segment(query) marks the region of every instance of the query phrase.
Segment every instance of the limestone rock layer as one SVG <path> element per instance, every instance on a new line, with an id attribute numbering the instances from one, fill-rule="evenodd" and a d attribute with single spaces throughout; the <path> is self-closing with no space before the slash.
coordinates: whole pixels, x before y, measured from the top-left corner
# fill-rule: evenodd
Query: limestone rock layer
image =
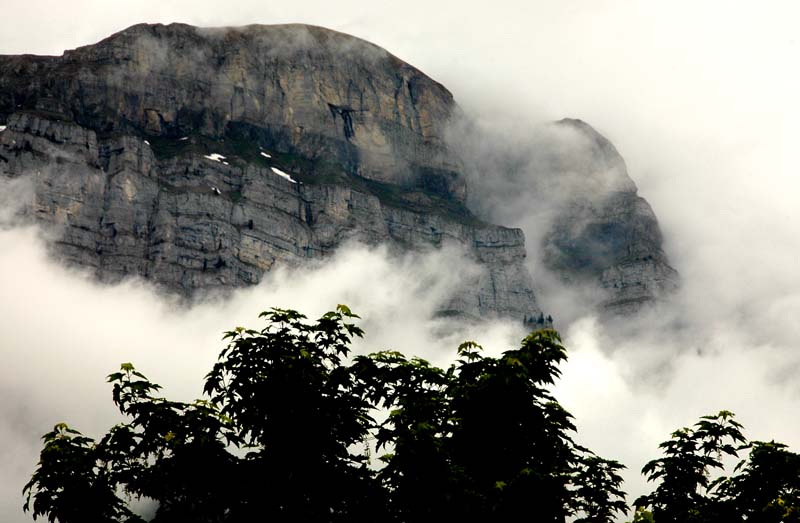
<path id="1" fill-rule="evenodd" d="M 60 57 L 0 56 L 0 175 L 9 178 L 28 177 L 34 188 L 28 214 L 42 223 L 60 227 L 55 253 L 72 264 L 90 268 L 104 281 L 137 275 L 184 294 L 256 284 L 274 266 L 294 266 L 325 257 L 350 238 L 370 245 L 387 244 L 393 252 L 419 251 L 453 243 L 479 268 L 478 275 L 465 275 L 462 287 L 444 301 L 440 313 L 473 318 L 499 316 L 521 321 L 541 315 L 524 261 L 526 255 L 523 231 L 483 223 L 463 206 L 466 188 L 457 162 L 443 142 L 443 129 L 455 108 L 451 94 L 441 85 L 380 48 L 356 38 L 320 28 L 299 25 L 209 29 L 177 25 L 136 25 L 99 43 L 69 51 Z"/>
<path id="2" fill-rule="evenodd" d="M 34 190 L 25 210 L 34 220 L 58 229 L 53 252 L 67 262 L 91 269 L 101 280 L 114 281 L 129 276 L 140 277 L 187 296 L 259 283 L 267 271 L 279 266 L 292 267 L 325 258 L 350 239 L 402 253 L 456 245 L 479 270 L 464 275 L 460 288 L 443 300 L 440 313 L 470 318 L 501 316 L 540 326 L 546 325 L 525 260 L 527 256 L 523 231 L 482 222 L 465 207 L 467 191 L 462 165 L 444 140 L 449 123 L 459 112 L 449 91 L 420 71 L 371 43 L 330 30 L 306 25 L 249 26 L 236 28 L 198 28 L 182 24 L 133 26 L 98 43 L 65 52 L 61 57 L 0 56 L 0 178 L 29 180 Z M 603 308 L 628 313 L 674 288 L 678 277 L 665 258 L 655 214 L 639 195 L 613 145 L 580 121 L 569 120 L 590 141 L 589 154 L 555 156 L 554 171 L 569 182 L 569 191 L 546 239 L 534 254 L 568 283 L 597 282 L 606 292 Z"/>
<path id="3" fill-rule="evenodd" d="M 0 56 L 0 115 L 6 116 L 21 109 L 64 118 L 104 136 L 127 134 L 177 139 L 194 133 L 218 140 L 233 135 L 259 138 L 267 147 L 302 156 L 307 161 L 341 169 L 364 178 L 426 190 L 463 201 L 465 187 L 457 172 L 457 164 L 448 154 L 440 136 L 454 107 L 452 95 L 441 85 L 384 50 L 365 41 L 327 29 L 302 25 L 248 26 L 239 28 L 203 29 L 181 24 L 164 25 L 140 25 L 131 27 L 96 44 L 65 52 L 62 57 Z"/>

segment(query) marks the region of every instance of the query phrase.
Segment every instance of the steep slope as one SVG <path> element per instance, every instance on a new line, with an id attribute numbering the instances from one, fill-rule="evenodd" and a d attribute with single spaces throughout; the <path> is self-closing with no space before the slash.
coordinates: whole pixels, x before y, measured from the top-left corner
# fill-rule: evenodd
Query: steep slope
<path id="1" fill-rule="evenodd" d="M 65 52 L 61 57 L 3 57 L 0 61 L 0 115 L 6 116 L 21 109 L 64 118 L 97 132 L 101 137 L 130 134 L 177 139 L 195 133 L 216 140 L 234 135 L 258 140 L 271 149 L 285 150 L 319 166 L 336 168 L 369 179 L 411 187 L 418 187 L 463 201 L 464 183 L 457 173 L 457 163 L 450 158 L 439 136 L 455 105 L 449 91 L 414 68 L 366 41 L 319 27 L 300 25 L 254 26 L 225 29 L 203 29 L 181 24 L 164 25 L 137 25 L 92 45 Z"/>
<path id="2" fill-rule="evenodd" d="M 356 38 L 320 28 L 299 25 L 209 29 L 177 25 L 136 25 L 99 43 L 63 53 L 62 57 L 0 56 L 0 164 L 0 177 L 29 179 L 35 189 L 26 210 L 37 222 L 60 227 L 55 252 L 68 262 L 93 269 L 102 280 L 114 280 L 134 274 L 184 294 L 254 284 L 276 264 L 291 266 L 325 256 L 348 239 L 389 246 L 398 251 L 422 250 L 453 242 L 481 267 L 481 275 L 464 280 L 463 288 L 442 307 L 442 313 L 473 317 L 498 315 L 522 320 L 541 314 L 524 261 L 526 255 L 523 232 L 480 222 L 463 205 L 467 191 L 457 161 L 443 144 L 443 129 L 456 106 L 447 89 L 380 48 Z"/>
<path id="3" fill-rule="evenodd" d="M 662 248 L 662 235 L 655 215 L 648 202 L 638 195 L 636 185 L 630 177 L 624 160 L 613 145 L 593 128 L 581 120 L 565 119 L 556 124 L 575 133 L 577 139 L 571 139 L 569 147 L 555 151 L 550 156 L 550 172 L 555 175 L 553 194 L 562 194 L 554 219 L 542 244 L 544 265 L 568 284 L 597 285 L 601 292 L 598 305 L 606 312 L 623 315 L 637 311 L 644 305 L 668 295 L 678 287 L 679 275 L 671 266 Z"/>

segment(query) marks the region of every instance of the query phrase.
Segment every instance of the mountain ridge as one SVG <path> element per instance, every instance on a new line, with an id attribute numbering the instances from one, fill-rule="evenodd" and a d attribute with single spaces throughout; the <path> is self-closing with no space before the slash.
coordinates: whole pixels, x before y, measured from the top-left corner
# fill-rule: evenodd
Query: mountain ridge
<path id="1" fill-rule="evenodd" d="M 0 135 L 0 177 L 30 176 L 36 189 L 27 214 L 40 223 L 63 225 L 63 235 L 56 242 L 57 254 L 68 262 L 93 269 L 101 279 L 112 281 L 133 274 L 182 293 L 255 284 L 276 264 L 294 267 L 306 259 L 324 257 L 352 238 L 370 245 L 387 244 L 398 252 L 434 248 L 450 242 L 460 246 L 483 270 L 442 306 L 442 312 L 472 318 L 500 316 L 525 320 L 543 315 L 525 261 L 527 255 L 523 231 L 485 223 L 466 207 L 467 186 L 461 161 L 446 144 L 445 129 L 458 108 L 449 89 L 374 44 L 324 28 L 300 24 L 254 25 L 237 28 L 197 28 L 183 24 L 138 24 L 95 43 L 66 51 L 60 57 L 0 56 L 0 124 L 8 127 Z"/>

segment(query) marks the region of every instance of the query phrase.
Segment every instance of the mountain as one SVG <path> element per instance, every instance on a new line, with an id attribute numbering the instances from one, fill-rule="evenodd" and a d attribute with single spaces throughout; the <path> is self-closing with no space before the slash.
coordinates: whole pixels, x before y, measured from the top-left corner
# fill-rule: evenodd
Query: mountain
<path id="1" fill-rule="evenodd" d="M 550 155 L 550 173 L 555 173 L 557 191 L 563 195 L 542 246 L 543 264 L 566 283 L 595 285 L 599 289 L 597 304 L 604 312 L 623 316 L 635 312 L 655 299 L 668 295 L 678 289 L 679 275 L 671 266 L 662 248 L 663 239 L 656 216 L 648 202 L 637 194 L 637 186 L 630 177 L 624 160 L 612 143 L 582 120 L 564 119 L 555 124 L 577 135 L 566 150 L 560 149 Z"/>
<path id="2" fill-rule="evenodd" d="M 67 263 L 89 268 L 104 282 L 136 275 L 184 295 L 256 284 L 273 266 L 295 266 L 326 257 L 347 240 L 386 245 L 394 252 L 420 251 L 452 244 L 459 246 L 482 270 L 443 305 L 440 313 L 474 318 L 498 315 L 527 321 L 542 315 L 527 266 L 523 231 L 484 222 L 466 207 L 467 187 L 461 161 L 444 140 L 448 124 L 459 111 L 450 92 L 427 75 L 371 43 L 324 28 L 302 25 L 247 26 L 236 28 L 199 28 L 181 24 L 135 25 L 96 44 L 64 52 L 63 56 L 0 56 L 0 172 L 0 177 L 29 179 L 34 189 L 24 212 L 37 222 L 58 230 L 52 251 Z M 630 281 L 653 279 L 646 262 L 630 269 L 630 259 L 658 255 L 659 270 L 667 271 L 655 216 L 645 213 L 634 188 L 624 198 L 595 207 L 577 202 L 561 217 L 543 249 L 548 265 L 570 279 L 593 278 L 606 286 L 622 284 L 621 299 L 638 303 L 656 298 L 655 285 L 630 294 Z M 593 244 L 599 233 L 603 257 L 594 259 Z M 612 148 L 598 147 L 610 159 Z M 623 240 L 601 238 L 623 235 Z"/>

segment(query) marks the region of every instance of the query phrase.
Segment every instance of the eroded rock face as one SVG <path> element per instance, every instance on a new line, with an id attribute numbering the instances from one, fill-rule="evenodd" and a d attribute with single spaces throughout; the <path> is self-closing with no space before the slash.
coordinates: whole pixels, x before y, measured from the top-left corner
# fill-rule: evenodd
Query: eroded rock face
<path id="1" fill-rule="evenodd" d="M 550 229 L 543 242 L 543 261 L 550 271 L 558 275 L 569 284 L 596 284 L 602 292 L 598 305 L 606 312 L 623 315 L 637 311 L 644 305 L 668 295 L 678 287 L 679 275 L 671 266 L 662 248 L 662 235 L 655 215 L 649 203 L 638 195 L 636 186 L 629 176 L 623 159 L 611 143 L 586 123 L 579 120 L 566 119 L 557 123 L 576 132 L 579 140 L 571 140 L 572 147 L 553 156 L 552 172 L 558 173 L 559 192 L 564 195 Z"/>
<path id="2" fill-rule="evenodd" d="M 260 140 L 268 148 L 302 156 L 305 160 L 374 180 L 422 189 L 463 201 L 466 190 L 455 160 L 450 157 L 442 142 L 442 130 L 454 107 L 452 96 L 444 87 L 382 49 L 357 38 L 322 28 L 302 25 L 248 26 L 239 28 L 203 29 L 181 24 L 165 26 L 141 24 L 92 45 L 65 52 L 61 57 L 0 56 L 0 119 L 20 110 L 36 111 L 69 120 L 103 135 L 128 134 L 177 139 L 194 133 L 216 139 L 235 137 Z"/>
<path id="3" fill-rule="evenodd" d="M 142 25 L 133 27 L 94 45 L 66 52 L 62 57 L 0 57 L 0 152 L 0 176 L 30 179 L 35 190 L 26 212 L 39 222 L 59 228 L 55 252 L 68 262 L 93 269 L 101 280 L 113 281 L 133 274 L 184 294 L 255 284 L 275 265 L 294 266 L 325 257 L 350 238 L 370 245 L 387 244 L 397 252 L 431 249 L 449 243 L 461 247 L 480 269 L 442 307 L 441 313 L 471 318 L 501 316 L 521 321 L 541 315 L 524 261 L 526 255 L 523 231 L 483 223 L 464 208 L 465 183 L 442 140 L 441 129 L 454 109 L 451 93 L 425 75 L 372 44 L 325 29 L 303 26 L 256 26 L 224 30 Z"/>
<path id="4" fill-rule="evenodd" d="M 295 266 L 328 256 L 347 240 L 386 245 L 396 252 L 421 251 L 452 243 L 479 267 L 442 306 L 440 313 L 470 318 L 503 316 L 541 327 L 550 325 L 536 301 L 522 231 L 484 223 L 465 208 L 466 185 L 461 164 L 444 141 L 445 130 L 458 110 L 450 93 L 441 85 L 379 47 L 354 37 L 317 27 L 294 25 L 209 29 L 177 25 L 136 25 L 96 44 L 65 52 L 62 57 L 0 56 L 0 177 L 30 179 L 34 192 L 25 212 L 39 222 L 59 229 L 54 252 L 68 262 L 93 269 L 100 279 L 110 281 L 137 275 L 184 295 L 256 284 L 273 266 Z M 547 171 L 557 177 L 538 180 L 543 194 L 566 195 L 541 248 L 545 264 L 567 282 L 592 282 L 605 291 L 601 307 L 612 312 L 631 312 L 675 288 L 677 275 L 664 257 L 657 221 L 647 202 L 640 198 L 619 154 L 610 143 L 583 122 L 570 120 L 561 123 L 584 137 L 581 151 L 553 151 Z"/>

